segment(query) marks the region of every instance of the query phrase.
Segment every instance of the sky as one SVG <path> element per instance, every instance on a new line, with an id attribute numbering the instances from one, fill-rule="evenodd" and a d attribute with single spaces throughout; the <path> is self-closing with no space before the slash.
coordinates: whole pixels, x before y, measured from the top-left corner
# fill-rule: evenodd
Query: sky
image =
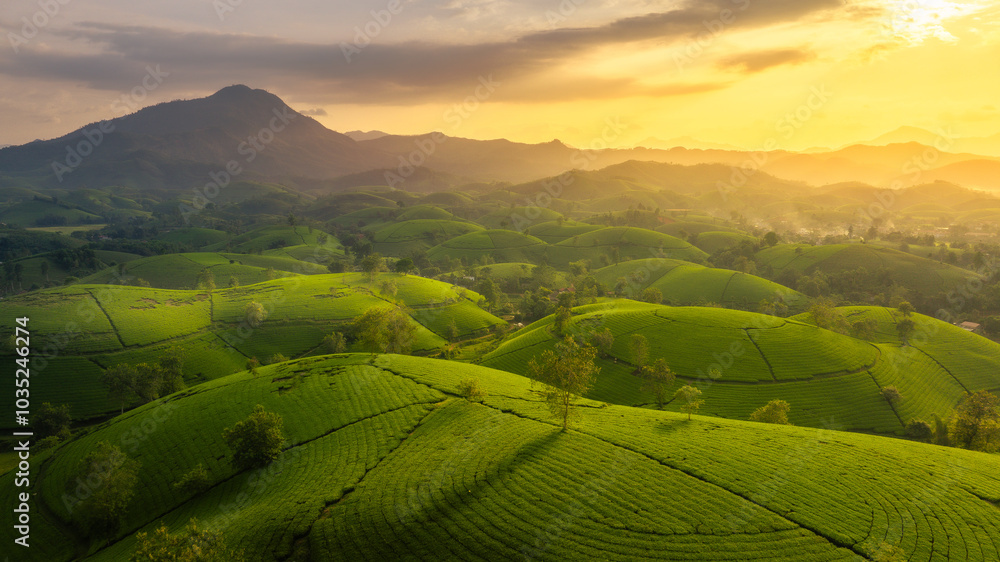
<path id="1" fill-rule="evenodd" d="M 768 146 L 794 150 L 839 146 L 876 137 L 905 125 L 963 138 L 1000 134 L 1000 0 L 530 0 L 281 0 L 3 0 L 0 15 L 0 146 L 57 137 L 91 122 L 116 117 L 154 103 L 205 96 L 237 82 L 270 91 L 335 131 L 378 130 L 396 134 L 442 133 L 470 138 L 541 142 L 557 139 L 579 148 L 626 147 L 687 138 L 750 149 Z"/>

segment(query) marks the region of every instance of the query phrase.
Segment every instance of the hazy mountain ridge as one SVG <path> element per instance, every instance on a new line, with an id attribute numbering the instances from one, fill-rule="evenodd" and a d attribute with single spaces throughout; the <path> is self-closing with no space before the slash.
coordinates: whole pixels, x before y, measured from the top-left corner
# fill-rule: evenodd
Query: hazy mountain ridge
<path id="1" fill-rule="evenodd" d="M 538 144 L 519 143 L 505 139 L 475 140 L 435 132 L 422 135 L 393 135 L 378 131 L 353 131 L 347 135 L 332 131 L 314 119 L 294 111 L 278 97 L 266 91 L 235 84 L 205 98 L 165 102 L 103 123 L 94 123 L 59 138 L 0 149 L 0 185 L 11 186 L 27 182 L 38 187 L 80 188 L 107 185 L 184 189 L 209 182 L 209 173 L 224 170 L 229 162 L 236 162 L 247 179 L 284 183 L 311 191 L 334 191 L 368 184 L 421 191 L 451 189 L 473 182 L 507 182 L 518 184 L 558 175 L 569 170 L 597 170 L 635 160 L 690 166 L 723 165 L 731 179 L 721 179 L 718 167 L 710 174 L 712 181 L 737 184 L 762 172 L 774 179 L 820 185 L 857 181 L 877 187 L 907 186 L 939 180 L 987 190 L 1000 190 L 1000 158 L 950 150 L 964 139 L 949 139 L 935 147 L 915 141 L 890 142 L 914 138 L 934 144 L 934 132 L 904 127 L 873 140 L 888 145 L 857 144 L 830 151 L 798 152 L 775 150 L 768 152 L 735 150 L 704 142 L 704 148 L 646 148 L 592 150 L 574 147 L 557 140 Z M 682 183 L 704 183 L 704 179 L 689 170 L 673 168 L 676 180 L 657 179 L 658 186 L 683 192 Z"/>

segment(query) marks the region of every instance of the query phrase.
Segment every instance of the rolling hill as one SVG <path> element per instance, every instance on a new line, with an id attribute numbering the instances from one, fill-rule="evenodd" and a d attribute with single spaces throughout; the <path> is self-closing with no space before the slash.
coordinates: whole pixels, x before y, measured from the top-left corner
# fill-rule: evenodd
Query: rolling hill
<path id="1" fill-rule="evenodd" d="M 936 335 L 925 342 L 914 341 L 913 347 L 902 347 L 897 337 L 869 342 L 815 327 L 798 318 L 788 319 L 732 310 L 693 307 L 677 308 L 626 301 L 614 301 L 574 308 L 568 332 L 584 336 L 607 327 L 616 339 L 609 357 L 598 361 L 603 368 L 588 398 L 626 405 L 650 404 L 653 396 L 642 392 L 628 344 L 631 334 L 642 334 L 649 343 L 651 361 L 662 357 L 677 375 L 676 387 L 695 381 L 703 391 L 706 404 L 701 412 L 733 419 L 747 419 L 750 413 L 772 399 L 784 399 L 793 406 L 788 418 L 793 424 L 820 427 L 832 420 L 844 429 L 899 434 L 908 420 L 948 416 L 965 391 L 1000 388 L 1000 345 L 935 319 L 916 315 L 921 332 Z M 558 342 L 551 315 L 518 331 L 482 360 L 484 366 L 525 374 L 529 360 Z M 881 387 L 895 385 L 904 391 L 903 405 L 898 412 L 880 394 Z M 881 333 L 896 330 L 882 324 Z M 677 411 L 678 404 L 670 403 L 666 408 Z M 886 314 L 876 309 L 870 314 Z"/>
<path id="2" fill-rule="evenodd" d="M 93 561 L 126 559 L 135 547 L 134 533 L 154 530 L 161 522 L 176 532 L 193 517 L 261 560 L 387 560 L 466 559 L 745 560 L 830 561 L 870 559 L 883 543 L 900 548 L 909 560 L 994 560 L 998 551 L 991 537 L 1000 534 L 998 460 L 995 456 L 861 434 L 696 417 L 583 401 L 570 431 L 562 432 L 525 379 L 495 370 L 428 359 L 364 354 L 317 357 L 260 368 L 260 376 L 239 373 L 175 394 L 111 420 L 93 431 L 39 456 L 43 468 L 32 480 L 34 501 L 45 506 L 32 514 L 32 547 L 26 559 L 59 562 L 90 552 Z M 105 544 L 76 535 L 64 500 L 81 457 L 101 442 L 112 443 L 140 463 L 136 492 L 118 533 Z M 246 416 L 257 403 L 283 417 L 285 442 L 281 456 L 264 469 L 242 472 L 232 469 L 221 431 Z M 199 463 L 208 468 L 209 486 L 201 493 L 174 494 L 173 484 Z M 459 381 L 473 377 L 489 395 L 480 404 L 458 398 Z M 0 500 L 13 503 L 13 472 L 0 477 Z M 9 544 L 14 528 L 3 526 L 0 537 Z"/>
<path id="3" fill-rule="evenodd" d="M 626 280 L 625 295 L 636 299 L 645 288 L 654 288 L 660 290 L 665 301 L 677 304 L 698 304 L 715 303 L 729 306 L 756 307 L 762 300 L 780 298 L 791 308 L 796 309 L 806 305 L 806 297 L 786 287 L 762 278 L 730 270 L 713 268 L 673 259 L 650 258 L 624 262 L 594 271 L 594 277 L 608 287 L 614 287 L 622 279 Z"/>
<path id="4" fill-rule="evenodd" d="M 890 271 L 894 281 L 907 288 L 928 295 L 955 290 L 965 286 L 970 280 L 979 279 L 978 275 L 970 271 L 894 249 L 867 244 L 838 244 L 815 246 L 800 244 L 784 244 L 761 250 L 756 256 L 759 264 L 772 267 L 776 277 L 786 270 L 809 274 L 820 271 L 828 275 L 863 268 L 872 273 L 882 268 Z"/>
<path id="5" fill-rule="evenodd" d="M 118 363 L 153 363 L 172 346 L 184 351 L 184 376 L 190 384 L 223 376 L 245 368 L 246 359 L 255 356 L 264 362 L 277 352 L 293 358 L 320 353 L 323 338 L 335 330 L 346 331 L 350 322 L 370 308 L 399 306 L 409 313 L 415 327 L 413 351 L 433 351 L 445 345 L 452 320 L 460 337 L 470 337 L 502 321 L 478 307 L 479 294 L 418 276 L 383 274 L 371 285 L 366 274 L 350 273 L 285 277 L 261 283 L 212 291 L 172 290 L 113 285 L 76 285 L 33 292 L 3 301 L 7 315 L 0 319 L 0 329 L 13 333 L 14 317 L 30 317 L 35 370 L 46 373 L 31 387 L 34 401 L 71 404 L 73 418 L 81 420 L 103 415 L 117 408 L 108 398 L 106 388 L 97 381 L 103 369 Z M 247 323 L 245 309 L 250 302 L 260 302 L 268 313 L 264 322 L 256 328 Z M 396 286 L 396 295 L 383 295 L 378 288 L 382 281 L 392 281 Z M 4 383 L 8 398 L 0 400 L 0 406 L 8 408 L 14 395 L 11 379 Z M 0 355 L 8 356 L 13 352 L 5 346 Z"/>

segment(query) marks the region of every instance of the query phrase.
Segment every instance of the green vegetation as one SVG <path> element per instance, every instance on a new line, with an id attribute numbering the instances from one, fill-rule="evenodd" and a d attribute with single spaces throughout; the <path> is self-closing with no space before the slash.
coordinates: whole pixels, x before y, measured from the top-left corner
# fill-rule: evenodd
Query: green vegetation
<path id="1" fill-rule="evenodd" d="M 116 442 L 146 420 L 160 419 L 155 437 L 136 442 L 136 455 L 143 458 L 132 504 L 111 543 L 95 554 L 94 560 L 126 559 L 154 539 L 159 528 L 176 537 L 196 518 L 209 530 L 225 520 L 225 543 L 266 559 L 285 559 L 296 549 L 296 537 L 308 537 L 309 557 L 384 558 L 423 552 L 440 556 L 518 557 L 527 548 L 533 557 L 630 559 L 662 552 L 664 558 L 701 558 L 705 553 L 791 560 L 850 560 L 890 544 L 913 556 L 930 559 L 956 552 L 971 552 L 962 559 L 985 560 L 995 556 L 990 535 L 1000 531 L 1000 515 L 969 488 L 989 499 L 1000 460 L 984 454 L 864 435 L 700 417 L 684 422 L 687 415 L 581 402 L 574 429 L 563 433 L 525 379 L 493 370 L 417 358 L 365 355 L 308 359 L 261 369 L 269 376 L 235 375 L 206 384 L 197 392 L 148 405 L 64 446 L 35 486 L 56 515 L 63 513 L 59 498 L 72 460 L 101 440 Z M 252 481 L 216 458 L 222 432 L 257 402 L 284 418 L 288 448 Z M 34 518 L 32 560 L 70 560 L 75 551 L 43 512 Z M 166 492 L 170 485 L 200 463 L 210 468 L 211 487 L 190 498 Z M 489 395 L 480 404 L 452 398 L 465 378 L 475 378 Z M 974 519 L 983 533 L 961 533 L 961 514 Z M 409 536 L 404 544 L 384 541 L 386 534 Z M 10 474 L 0 477 L 1 490 L 11 490 Z M 184 459 L 172 456 L 176 446 L 191 452 Z M 205 407 L 212 403 L 231 405 L 222 411 Z M 784 479 L 783 486 L 773 486 L 776 473 Z M 194 443 L 187 427 L 198 427 Z M 221 514 L 219 505 L 239 507 Z"/>
<path id="2" fill-rule="evenodd" d="M 688 383 L 702 390 L 707 414 L 746 420 L 754 410 L 771 400 L 783 400 L 796 406 L 787 416 L 794 425 L 822 427 L 825 420 L 835 419 L 842 428 L 903 435 L 909 419 L 947 418 L 962 398 L 964 391 L 997 388 L 1000 365 L 1000 346 L 955 326 L 915 313 L 911 316 L 918 327 L 909 347 L 903 347 L 895 331 L 896 311 L 875 307 L 835 308 L 832 313 L 856 320 L 871 318 L 877 322 L 874 343 L 809 325 L 811 314 L 785 319 L 760 314 L 713 308 L 667 307 L 622 300 L 576 307 L 564 329 L 565 333 L 586 335 L 609 330 L 613 343 L 607 355 L 595 359 L 601 371 L 587 398 L 628 405 L 657 403 L 656 395 L 643 387 L 643 379 L 634 375 L 639 365 L 663 359 L 677 377 L 668 393 Z M 518 331 L 483 358 L 483 365 L 526 375 L 525 365 L 559 341 L 550 330 L 556 319 L 550 315 Z M 883 397 L 882 388 L 894 385 L 904 399 L 892 404 Z M 635 355 L 631 341 L 648 341 L 648 359 Z M 672 400 L 664 408 L 678 412 L 680 404 Z M 955 353 L 958 348 L 972 353 Z"/>

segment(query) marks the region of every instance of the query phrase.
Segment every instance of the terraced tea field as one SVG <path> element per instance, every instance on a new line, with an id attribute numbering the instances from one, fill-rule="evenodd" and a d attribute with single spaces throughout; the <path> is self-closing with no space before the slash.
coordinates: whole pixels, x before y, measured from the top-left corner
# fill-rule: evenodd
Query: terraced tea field
<path id="1" fill-rule="evenodd" d="M 390 224 L 375 231 L 373 243 L 376 250 L 386 255 L 399 256 L 407 256 L 418 250 L 427 250 L 443 242 L 461 235 L 484 230 L 481 226 L 472 223 L 453 220 L 429 219 L 414 219 Z"/>
<path id="2" fill-rule="evenodd" d="M 908 348 L 884 338 L 876 344 L 821 329 L 806 322 L 807 316 L 786 319 L 739 311 L 710 308 L 656 306 L 624 300 L 575 308 L 567 332 L 585 335 L 607 327 L 616 338 L 609 357 L 597 360 L 602 369 L 588 398 L 626 405 L 652 404 L 653 396 L 641 391 L 628 342 L 630 335 L 642 334 L 649 343 L 651 362 L 662 357 L 677 375 L 673 389 L 692 382 L 701 389 L 706 402 L 701 412 L 727 418 L 747 419 L 752 411 L 773 399 L 783 399 L 793 405 L 788 418 L 793 424 L 819 427 L 833 423 L 845 429 L 899 434 L 910 419 L 932 420 L 933 416 L 947 417 L 966 391 L 1000 388 L 1000 345 L 940 321 L 915 314 L 919 332 L 930 336 Z M 529 361 L 556 343 L 551 316 L 520 329 L 481 361 L 483 365 L 524 375 Z M 897 385 L 904 398 L 895 409 L 880 394 L 881 387 Z M 869 313 L 880 318 L 889 318 L 883 308 L 850 308 L 852 315 Z M 680 405 L 670 402 L 666 408 L 677 411 Z M 878 333 L 887 333 L 888 327 L 881 325 Z"/>
<path id="3" fill-rule="evenodd" d="M 807 299 L 804 295 L 768 280 L 755 276 L 724 269 L 711 268 L 679 260 L 652 258 L 629 261 L 599 269 L 593 273 L 597 280 L 609 287 L 615 287 L 621 278 L 626 280 L 626 295 L 636 299 L 644 289 L 653 288 L 660 290 L 665 301 L 680 304 L 716 303 L 728 306 L 740 306 L 756 308 L 762 300 L 780 298 L 792 309 L 805 306 Z"/>
<path id="4" fill-rule="evenodd" d="M 871 273 L 883 268 L 892 272 L 894 281 L 907 288 L 927 295 L 958 290 L 964 287 L 972 280 L 978 280 L 979 276 L 970 271 L 896 250 L 867 244 L 843 244 L 816 246 L 788 244 L 761 250 L 756 257 L 761 265 L 772 267 L 776 276 L 787 270 L 810 274 L 817 270 L 829 274 L 853 270 L 863 267 Z"/>
<path id="5" fill-rule="evenodd" d="M 62 497 L 79 459 L 101 441 L 112 442 L 141 463 L 138 486 L 120 532 L 106 544 L 92 544 L 90 561 L 123 560 L 134 548 L 136 531 L 150 531 L 162 522 L 176 532 L 193 517 L 261 560 L 332 560 L 527 559 L 851 561 L 869 559 L 881 543 L 899 547 L 908 561 L 990 561 L 1000 556 L 993 538 L 999 536 L 1000 460 L 996 456 L 868 435 L 693 416 L 583 401 L 569 432 L 563 432 L 525 378 L 495 370 L 422 358 L 363 354 L 312 358 L 261 368 L 258 376 L 242 373 L 218 379 L 127 413 L 41 457 L 43 469 L 32 481 L 35 500 L 46 505 L 33 516 L 31 560 L 58 562 L 72 559 L 77 550 Z M 221 431 L 247 415 L 257 403 L 283 416 L 286 441 L 281 456 L 264 470 L 235 473 Z M 175 493 L 173 483 L 200 462 L 209 469 L 209 490 L 196 495 Z M 457 398 L 459 381 L 472 376 L 489 395 L 480 404 Z M 12 501 L 12 473 L 0 477 L 0 501 Z M 12 527 L 0 527 L 0 541 L 12 541 Z"/>
<path id="6" fill-rule="evenodd" d="M 508 230 L 483 230 L 461 235 L 444 242 L 430 249 L 426 255 L 432 262 L 444 259 L 465 259 L 473 263 L 487 256 L 498 262 L 535 262 L 547 246 L 543 241 L 531 236 Z"/>
<path id="7" fill-rule="evenodd" d="M 77 285 L 35 292 L 4 301 L 5 315 L 0 321 L 0 330 L 13 331 L 14 317 L 29 317 L 36 378 L 31 390 L 37 399 L 71 404 L 74 419 L 89 419 L 114 410 L 98 380 L 101 370 L 116 363 L 155 363 L 171 346 L 183 350 L 185 376 L 190 385 L 245 369 L 247 358 L 256 357 L 262 361 L 279 352 L 289 358 L 324 353 L 322 339 L 335 330 L 346 331 L 354 319 L 372 307 L 402 307 L 411 316 L 415 331 L 412 347 L 415 352 L 428 352 L 446 345 L 452 318 L 460 338 L 473 336 L 503 321 L 477 306 L 479 294 L 423 277 L 384 273 L 372 285 L 365 273 L 289 277 L 252 285 L 212 291 L 169 290 L 107 285 Z M 246 306 L 253 301 L 262 304 L 268 314 L 262 325 L 255 327 L 246 322 Z M 13 408 L 13 379 L 6 379 L 0 407 Z M 390 298 L 378 292 L 381 281 L 391 281 L 397 284 L 397 294 Z M 9 359 L 12 351 L 5 346 L 0 357 Z"/>
<path id="8" fill-rule="evenodd" d="M 589 258 L 594 265 L 601 263 L 601 256 L 613 259 L 616 250 L 620 259 L 669 258 L 690 261 L 701 261 L 709 255 L 681 239 L 654 231 L 639 228 L 621 227 L 608 227 L 574 236 L 550 247 L 546 254 L 552 264 L 565 265 L 571 262 Z"/>
<path id="9" fill-rule="evenodd" d="M 113 284 L 118 282 L 137 283 L 141 279 L 154 288 L 169 289 L 197 289 L 200 273 L 204 270 L 210 271 L 217 287 L 226 287 L 232 277 L 241 285 L 247 285 L 296 274 L 319 274 L 328 272 L 326 267 L 312 262 L 293 259 L 287 257 L 213 253 L 184 253 L 180 254 L 168 254 L 138 259 L 128 262 L 122 272 L 116 267 L 109 268 L 80 280 L 81 284 Z M 268 272 L 268 267 L 274 271 Z"/>

